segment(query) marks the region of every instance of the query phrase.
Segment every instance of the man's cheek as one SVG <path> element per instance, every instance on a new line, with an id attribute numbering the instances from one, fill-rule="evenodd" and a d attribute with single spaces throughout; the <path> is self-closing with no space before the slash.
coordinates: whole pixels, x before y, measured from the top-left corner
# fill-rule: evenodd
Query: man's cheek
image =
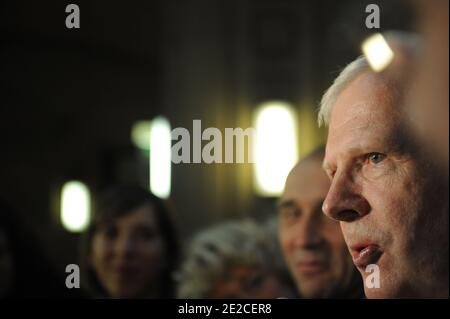
<path id="1" fill-rule="evenodd" d="M 290 252 L 288 238 L 286 232 L 282 230 L 281 229 L 279 240 L 280 246 L 285 256 L 289 256 L 289 250 Z"/>
<path id="2" fill-rule="evenodd" d="M 343 232 L 340 227 L 333 227 L 333 229 L 330 229 L 328 233 L 326 231 L 325 234 L 329 235 L 326 237 L 326 241 L 331 244 L 331 246 L 333 250 L 336 254 L 338 254 L 347 247 L 346 242 L 344 238 Z"/>
<path id="3" fill-rule="evenodd" d="M 362 171 L 363 178 L 365 183 L 374 185 L 378 190 L 382 190 L 384 191 L 388 190 L 387 187 L 391 187 L 395 184 L 398 179 L 404 178 L 406 170 L 396 165 L 391 161 L 387 160 L 375 165 L 367 165 Z"/>
<path id="4" fill-rule="evenodd" d="M 361 185 L 361 196 L 367 201 L 370 208 L 371 214 L 368 215 L 369 219 L 379 220 L 380 223 L 390 214 L 391 209 L 397 209 L 395 203 L 400 195 L 404 191 L 398 188 L 402 187 L 398 182 L 398 177 L 393 174 L 386 174 L 375 180 L 367 181 Z"/>
<path id="5" fill-rule="evenodd" d="M 347 246 L 348 240 L 348 238 L 350 233 L 348 227 L 348 223 L 344 222 L 339 223 L 341 224 L 341 232 L 345 243 Z"/>

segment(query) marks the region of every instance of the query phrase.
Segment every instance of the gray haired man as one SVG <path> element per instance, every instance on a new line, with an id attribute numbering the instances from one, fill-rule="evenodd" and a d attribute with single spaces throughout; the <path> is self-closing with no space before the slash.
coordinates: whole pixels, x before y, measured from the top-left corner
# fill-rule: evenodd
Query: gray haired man
<path id="1" fill-rule="evenodd" d="M 323 205 L 323 211 L 327 216 L 339 221 L 347 245 L 352 255 L 354 263 L 365 280 L 370 274 L 367 270 L 369 265 L 376 265 L 379 272 L 380 286 L 365 285 L 365 293 L 368 298 L 449 298 L 448 277 L 448 259 L 449 255 L 448 236 L 448 178 L 438 170 L 431 157 L 425 154 L 424 147 L 416 143 L 405 128 L 408 120 L 402 111 L 406 75 L 412 59 L 397 59 L 391 69 L 377 74 L 371 70 L 365 58 L 361 57 L 347 66 L 337 78 L 322 99 L 318 122 L 327 124 L 329 128 L 324 167 L 331 180 L 331 186 Z M 408 38 L 403 36 L 395 36 L 387 39 L 397 50 L 398 56 L 406 57 L 400 53 L 409 51 Z"/>

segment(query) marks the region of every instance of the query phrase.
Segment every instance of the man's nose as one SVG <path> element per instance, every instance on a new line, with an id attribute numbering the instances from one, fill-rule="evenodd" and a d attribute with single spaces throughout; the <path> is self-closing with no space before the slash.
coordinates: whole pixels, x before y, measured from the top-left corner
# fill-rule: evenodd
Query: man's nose
<path id="1" fill-rule="evenodd" d="M 332 183 L 322 207 L 324 214 L 329 217 L 338 221 L 351 222 L 356 220 L 364 216 L 370 212 L 370 206 L 367 200 L 362 195 L 358 189 L 358 186 L 352 177 L 347 173 L 341 173 L 334 176 Z"/>
<path id="2" fill-rule="evenodd" d="M 302 222 L 300 226 L 297 231 L 296 236 L 295 244 L 296 246 L 304 249 L 313 248 L 321 244 L 322 239 L 320 231 L 320 226 L 318 223 L 318 221 L 313 218 L 308 218 Z"/>

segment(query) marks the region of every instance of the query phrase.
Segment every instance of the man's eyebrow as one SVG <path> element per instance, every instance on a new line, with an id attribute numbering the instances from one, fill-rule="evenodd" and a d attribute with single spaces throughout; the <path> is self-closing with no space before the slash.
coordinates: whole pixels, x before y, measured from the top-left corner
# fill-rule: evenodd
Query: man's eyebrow
<path id="1" fill-rule="evenodd" d="M 282 199 L 278 201 L 276 205 L 277 207 L 277 209 L 279 209 L 287 207 L 294 206 L 295 204 L 294 200 L 289 199 L 285 199 L 285 200 Z"/>

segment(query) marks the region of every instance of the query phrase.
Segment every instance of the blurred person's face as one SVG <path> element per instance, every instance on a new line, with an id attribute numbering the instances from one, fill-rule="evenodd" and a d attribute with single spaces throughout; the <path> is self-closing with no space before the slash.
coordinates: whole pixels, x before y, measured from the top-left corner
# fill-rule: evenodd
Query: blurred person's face
<path id="1" fill-rule="evenodd" d="M 345 240 L 353 257 L 354 263 L 365 280 L 370 273 L 364 272 L 369 264 L 378 264 L 380 277 L 380 288 L 369 288 L 364 284 L 365 294 L 369 298 L 415 297 L 419 296 L 432 297 L 434 293 L 439 294 L 446 287 L 448 295 L 448 211 L 439 206 L 443 196 L 433 188 L 436 178 L 430 182 L 422 172 L 425 166 L 419 159 L 417 150 L 412 152 L 406 148 L 399 125 L 400 120 L 399 109 L 391 95 L 389 89 L 372 74 L 365 72 L 360 75 L 339 95 L 331 115 L 324 165 L 332 183 L 323 206 L 326 215 L 340 221 Z"/>
<path id="2" fill-rule="evenodd" d="M 7 296 L 11 289 L 12 289 L 14 273 L 13 260 L 10 249 L 8 241 L 6 234 L 3 229 L 0 228 L 0 298 Z"/>
<path id="3" fill-rule="evenodd" d="M 273 299 L 281 297 L 291 297 L 291 293 L 283 284 L 275 274 L 270 273 L 263 271 L 257 267 L 247 266 L 234 266 L 227 271 L 225 277 L 219 280 L 205 298 L 218 299 Z"/>
<path id="4" fill-rule="evenodd" d="M 349 283 L 355 269 L 348 251 L 338 222 L 324 216 L 321 209 L 331 183 L 321 167 L 322 162 L 318 159 L 309 159 L 300 163 L 292 170 L 287 179 L 284 192 L 279 203 L 279 233 L 280 243 L 288 266 L 302 297 L 311 298 L 324 298 L 329 297 L 339 289 L 344 290 Z"/>
<path id="5" fill-rule="evenodd" d="M 114 298 L 125 298 L 150 297 L 157 292 L 161 270 L 165 265 L 165 249 L 162 237 L 158 228 L 153 209 L 150 205 L 144 205 L 110 222 L 99 227 L 92 240 L 91 261 L 94 270 L 101 283 L 110 296 Z"/>
<path id="6" fill-rule="evenodd" d="M 423 54 L 418 62 L 418 71 L 415 81 L 414 87 L 411 91 L 411 95 L 407 104 L 409 107 L 407 110 L 413 118 L 415 124 L 414 129 L 426 147 L 431 147 L 439 157 L 448 172 L 449 145 L 449 37 L 448 0 L 437 0 L 429 1 L 421 0 L 419 2 L 418 11 L 421 22 L 421 27 L 424 43 L 424 47 Z"/>

